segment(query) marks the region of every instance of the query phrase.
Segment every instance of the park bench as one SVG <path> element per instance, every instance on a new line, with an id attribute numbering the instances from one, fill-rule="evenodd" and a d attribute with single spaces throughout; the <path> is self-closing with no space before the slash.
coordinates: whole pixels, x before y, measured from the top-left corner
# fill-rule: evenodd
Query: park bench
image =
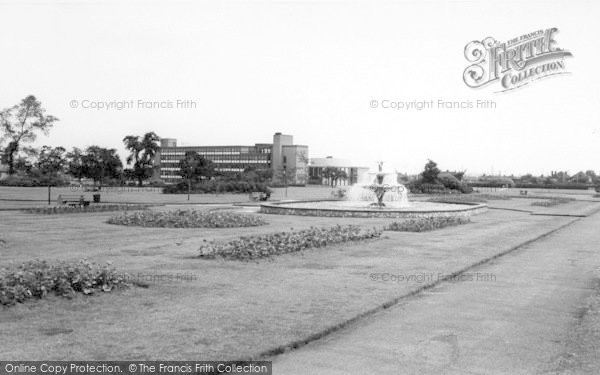
<path id="1" fill-rule="evenodd" d="M 82 195 L 64 195 L 62 194 L 58 196 L 57 201 L 58 204 L 66 204 L 70 206 L 88 206 L 90 202 L 89 200 L 85 200 L 84 196 Z"/>
<path id="2" fill-rule="evenodd" d="M 267 201 L 269 198 L 270 197 L 270 193 L 260 192 L 252 192 L 251 194 L 250 192 L 249 199 L 252 201 Z"/>
<path id="3" fill-rule="evenodd" d="M 528 191 L 526 190 L 520 190 L 520 195 L 527 195 Z"/>

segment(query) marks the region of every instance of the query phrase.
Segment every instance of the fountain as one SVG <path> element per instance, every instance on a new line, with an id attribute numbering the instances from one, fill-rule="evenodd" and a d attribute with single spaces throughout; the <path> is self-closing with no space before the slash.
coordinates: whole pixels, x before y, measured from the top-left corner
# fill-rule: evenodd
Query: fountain
<path id="1" fill-rule="evenodd" d="M 397 173 L 383 172 L 383 162 L 378 162 L 378 170 L 374 172 L 368 172 L 358 177 L 357 183 L 347 189 L 345 200 L 338 199 L 299 201 L 275 202 L 261 204 L 260 213 L 291 215 L 341 217 L 360 217 L 403 218 L 449 216 L 468 216 L 486 211 L 487 205 L 479 203 L 443 203 L 420 200 L 409 202 L 407 196 L 407 190 L 404 185 L 397 183 Z"/>
<path id="2" fill-rule="evenodd" d="M 370 202 L 369 206 L 378 208 L 389 207 L 410 207 L 407 197 L 407 190 L 404 185 L 398 183 L 396 173 L 383 172 L 383 162 L 378 162 L 378 172 L 368 172 L 364 175 L 360 176 L 357 183 L 347 190 L 346 199 L 350 201 L 365 201 Z"/>

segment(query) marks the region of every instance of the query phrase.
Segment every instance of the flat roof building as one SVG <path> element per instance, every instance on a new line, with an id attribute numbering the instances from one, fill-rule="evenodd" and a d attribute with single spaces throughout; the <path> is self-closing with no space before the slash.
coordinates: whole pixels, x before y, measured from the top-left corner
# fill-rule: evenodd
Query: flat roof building
<path id="1" fill-rule="evenodd" d="M 307 184 L 308 146 L 298 145 L 293 145 L 293 136 L 280 133 L 275 133 L 273 137 L 273 143 L 256 143 L 252 145 L 199 146 L 177 146 L 177 140 L 172 138 L 161 138 L 161 150 L 156 154 L 155 163 L 157 167 L 156 177 L 168 183 L 178 183 L 182 178 L 179 173 L 179 163 L 188 151 L 192 151 L 214 163 L 217 171 L 223 174 L 231 174 L 240 173 L 249 167 L 260 169 L 273 169 L 273 183 L 278 184 L 293 184 L 302 185 Z"/>

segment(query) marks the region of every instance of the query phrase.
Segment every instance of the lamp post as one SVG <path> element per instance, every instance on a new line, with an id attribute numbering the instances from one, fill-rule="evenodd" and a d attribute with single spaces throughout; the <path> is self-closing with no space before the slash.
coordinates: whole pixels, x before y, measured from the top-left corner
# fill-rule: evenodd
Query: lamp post
<path id="1" fill-rule="evenodd" d="M 287 172 L 286 165 L 283 165 L 284 182 L 285 190 L 285 197 L 287 198 L 288 189 L 287 182 Z"/>

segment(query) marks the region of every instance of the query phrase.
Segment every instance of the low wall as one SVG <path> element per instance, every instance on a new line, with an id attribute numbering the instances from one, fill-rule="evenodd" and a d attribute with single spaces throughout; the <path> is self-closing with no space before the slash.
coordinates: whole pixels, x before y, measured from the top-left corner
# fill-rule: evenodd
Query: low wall
<path id="1" fill-rule="evenodd" d="M 416 218 L 439 217 L 466 217 L 486 212 L 488 209 L 487 205 L 476 203 L 460 203 L 467 207 L 458 209 L 454 208 L 451 210 L 420 210 L 400 209 L 396 210 L 388 209 L 357 209 L 341 208 L 337 209 L 329 208 L 319 208 L 297 207 L 293 206 L 294 202 L 285 202 L 281 203 L 269 203 L 261 204 L 260 209 L 260 213 L 270 214 L 308 216 L 331 217 L 384 218 Z"/>

